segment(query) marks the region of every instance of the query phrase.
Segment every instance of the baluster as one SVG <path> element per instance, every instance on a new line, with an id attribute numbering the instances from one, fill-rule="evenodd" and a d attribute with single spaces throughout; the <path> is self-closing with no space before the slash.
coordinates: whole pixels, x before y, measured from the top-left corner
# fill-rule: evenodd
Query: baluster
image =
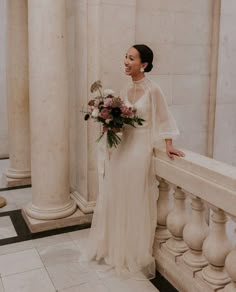
<path id="1" fill-rule="evenodd" d="M 227 285 L 223 291 L 226 292 L 236 292 L 236 245 L 235 248 L 227 255 L 225 263 L 225 268 L 230 277 L 232 281 L 233 282 L 228 285 Z M 235 217 L 231 219 L 234 219 L 232 220 L 236 222 L 236 217 Z"/>
<path id="2" fill-rule="evenodd" d="M 184 241 L 183 240 L 183 229 L 187 221 L 187 217 L 185 203 L 186 196 L 184 192 L 178 187 L 174 187 L 175 190 L 174 195 L 174 207 L 168 215 L 167 218 L 167 226 L 172 236 L 171 238 L 167 240 L 166 245 L 167 248 L 172 252 L 180 254 L 186 251 L 188 248 Z"/>
<path id="3" fill-rule="evenodd" d="M 170 189 L 169 185 L 164 179 L 156 177 L 158 178 L 159 184 L 158 189 L 159 187 L 159 197 L 157 203 L 157 225 L 156 234 L 155 238 L 160 242 L 164 242 L 172 236 L 167 228 L 167 217 L 170 210 L 170 200 L 169 193 Z"/>
<path id="4" fill-rule="evenodd" d="M 226 257 L 232 249 L 232 245 L 229 240 L 226 234 L 226 226 L 227 218 L 224 212 L 220 209 L 212 207 L 213 213 L 211 217 L 211 225 L 210 232 L 203 244 L 203 251 L 204 255 L 208 261 L 209 265 L 202 270 L 202 275 L 205 280 L 209 283 L 220 287 L 230 282 L 230 278 L 224 269 L 225 261 Z"/>
<path id="5" fill-rule="evenodd" d="M 192 214 L 190 222 L 185 225 L 183 232 L 183 237 L 185 242 L 188 246 L 190 250 L 183 254 L 183 258 L 186 264 L 194 268 L 201 268 L 207 265 L 207 261 L 202 253 L 202 249 L 203 243 L 209 232 L 209 229 L 205 219 L 204 204 L 200 198 L 191 195 L 192 199 L 191 208 L 192 206 Z"/>

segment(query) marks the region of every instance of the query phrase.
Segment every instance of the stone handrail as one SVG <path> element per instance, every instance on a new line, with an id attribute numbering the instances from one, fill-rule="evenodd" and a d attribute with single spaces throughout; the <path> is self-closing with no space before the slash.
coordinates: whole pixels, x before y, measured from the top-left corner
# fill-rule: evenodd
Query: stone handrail
<path id="1" fill-rule="evenodd" d="M 231 292 L 236 291 L 236 252 L 234 239 L 228 237 L 226 230 L 226 223 L 230 217 L 232 222 L 236 221 L 236 167 L 231 166 L 207 157 L 185 150 L 184 151 L 186 155 L 184 158 L 176 157 L 173 161 L 169 159 L 164 151 L 159 149 L 155 149 L 153 159 L 156 177 L 159 183 L 159 198 L 157 204 L 157 228 L 154 247 L 154 252 L 158 268 L 173 285 L 181 291 L 192 292 L 199 291 L 223 291 Z M 209 223 L 207 217 L 210 213 L 210 221 Z M 191 207 L 189 207 L 188 201 L 191 201 Z"/>

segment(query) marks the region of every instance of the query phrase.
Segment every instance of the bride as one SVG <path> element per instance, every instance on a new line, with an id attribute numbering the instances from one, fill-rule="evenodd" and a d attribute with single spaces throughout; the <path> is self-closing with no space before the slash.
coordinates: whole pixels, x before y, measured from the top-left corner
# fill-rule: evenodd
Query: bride
<path id="1" fill-rule="evenodd" d="M 144 124 L 135 128 L 127 125 L 123 132 L 121 144 L 110 153 L 105 146 L 105 142 L 99 146 L 98 153 L 99 193 L 92 223 L 89 240 L 90 248 L 90 257 L 98 261 L 103 261 L 108 265 L 114 268 L 119 273 L 127 272 L 136 273 L 141 271 L 149 279 L 155 277 L 155 263 L 152 253 L 152 248 L 156 225 L 156 203 L 158 195 L 152 163 L 153 146 L 159 146 L 164 142 L 167 154 L 172 160 L 174 155 L 183 157 L 184 153 L 174 148 L 171 140 L 179 134 L 176 124 L 169 110 L 161 90 L 158 85 L 145 76 L 145 72 L 150 72 L 153 66 L 153 52 L 147 45 L 134 45 L 128 50 L 124 60 L 125 74 L 131 77 L 132 81 L 122 93 L 121 96 L 126 104 L 137 109 L 137 115 L 145 120 Z"/>

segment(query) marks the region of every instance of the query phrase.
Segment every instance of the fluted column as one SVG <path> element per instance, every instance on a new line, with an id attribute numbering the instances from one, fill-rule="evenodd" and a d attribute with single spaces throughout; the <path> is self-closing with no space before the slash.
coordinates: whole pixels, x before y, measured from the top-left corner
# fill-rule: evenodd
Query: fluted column
<path id="1" fill-rule="evenodd" d="M 157 225 L 156 234 L 155 238 L 160 242 L 164 242 L 172 236 L 167 228 L 167 217 L 170 211 L 170 198 L 169 193 L 170 189 L 169 185 L 164 179 L 160 178 L 158 178 L 159 183 L 158 187 L 159 191 L 159 197 L 157 201 Z"/>
<path id="2" fill-rule="evenodd" d="M 70 199 L 69 188 L 69 153 L 68 98 L 68 91 L 66 47 L 66 0 L 28 0 L 29 16 L 29 62 L 30 84 L 31 146 L 33 199 L 26 209 L 26 213 L 33 218 L 42 219 L 53 219 L 62 218 L 68 216 L 74 212 L 76 207 L 75 203 Z"/>
<path id="3" fill-rule="evenodd" d="M 192 201 L 191 205 L 192 209 L 192 215 L 190 220 L 185 226 L 183 232 L 183 237 L 186 244 L 188 245 L 189 249 L 183 256 L 184 261 L 190 266 L 194 268 L 201 268 L 207 265 L 207 259 L 203 256 L 202 251 L 203 242 L 208 234 L 208 227 L 206 223 L 204 211 L 204 204 L 201 199 L 195 196 L 190 196 L 192 197 Z"/>
<path id="4" fill-rule="evenodd" d="M 232 245 L 228 238 L 226 233 L 226 229 L 225 225 L 227 221 L 227 217 L 223 211 L 217 208 L 213 207 L 212 208 L 213 213 L 211 217 L 212 221 L 210 232 L 203 245 L 203 251 L 204 255 L 209 262 L 209 266 L 205 267 L 202 271 L 202 275 L 205 280 L 211 284 L 219 286 L 223 286 L 231 281 L 224 269 L 226 256 L 228 255 L 232 248 Z"/>
<path id="5" fill-rule="evenodd" d="M 30 175 L 30 146 L 29 113 L 29 98 L 28 75 L 28 31 L 27 0 L 7 0 L 7 7 L 8 14 L 7 21 L 7 87 L 8 121 L 9 143 L 10 166 L 6 173 L 6 177 L 9 184 L 14 183 L 15 185 L 29 182 Z"/>
<path id="6" fill-rule="evenodd" d="M 166 245 L 169 250 L 175 253 L 181 253 L 185 252 L 188 248 L 186 244 L 183 240 L 183 231 L 184 227 L 187 222 L 187 217 L 185 203 L 186 196 L 184 192 L 179 187 L 175 187 L 174 198 L 174 206 L 167 218 L 167 226 L 172 236 L 171 238 L 167 240 Z"/>

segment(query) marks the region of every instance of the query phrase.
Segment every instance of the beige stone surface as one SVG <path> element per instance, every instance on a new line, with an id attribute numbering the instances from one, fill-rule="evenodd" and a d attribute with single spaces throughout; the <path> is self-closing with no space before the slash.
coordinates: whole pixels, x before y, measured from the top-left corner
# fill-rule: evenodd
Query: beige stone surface
<path id="1" fill-rule="evenodd" d="M 185 150 L 184 151 L 186 155 L 184 158 L 175 157 L 174 161 L 170 163 L 170 159 L 166 155 L 165 151 L 157 150 L 154 160 L 156 172 L 157 175 L 165 179 L 204 200 L 216 207 L 220 208 L 231 215 L 236 216 L 235 204 L 236 202 L 236 168 L 234 167 L 189 151 Z M 224 196 L 224 200 L 222 200 L 222 196 Z"/>
<path id="2" fill-rule="evenodd" d="M 67 62 L 66 47 L 67 43 L 66 24 L 66 1 L 62 0 L 55 2 L 51 0 L 49 1 L 30 1 L 28 9 L 29 11 L 29 61 L 30 83 L 30 104 L 31 126 L 31 154 L 32 176 L 32 202 L 26 206 L 27 214 L 34 218 L 43 219 L 55 219 L 65 217 L 70 215 L 75 211 L 76 207 L 75 203 L 70 199 L 69 188 L 69 112 Z M 44 21 L 42 26 L 42 17 Z"/>
<path id="3" fill-rule="evenodd" d="M 28 10 L 27 1 L 9 0 L 7 4 L 8 19 L 7 24 L 7 78 L 8 120 L 9 144 L 10 166 L 6 173 L 6 176 L 12 179 L 30 178 L 30 140 L 29 117 L 29 96 L 28 73 L 28 23 L 27 19 L 28 15 Z"/>
<path id="4" fill-rule="evenodd" d="M 6 12 L 7 0 L 1 0 L 0 3 L 0 44 L 1 42 L 0 51 L 0 89 L 1 87 L 0 96 L 0 158 L 3 157 L 7 157 L 9 152 L 8 151 L 8 134 L 7 111 L 7 106 L 6 83 L 6 35 L 7 37 L 6 30 L 6 23 L 7 17 Z"/>
<path id="5" fill-rule="evenodd" d="M 135 42 L 135 1 L 95 1 L 83 1 L 67 2 L 67 11 L 69 19 L 67 26 L 70 31 L 69 36 L 69 51 L 68 55 L 69 63 L 69 83 L 72 87 L 69 92 L 70 107 L 70 185 L 72 190 L 79 193 L 85 205 L 90 206 L 90 203 L 96 200 L 97 194 L 97 173 L 96 154 L 97 144 L 95 141 L 99 134 L 98 128 L 92 123 L 85 122 L 81 110 L 87 108 L 87 102 L 91 98 L 90 85 L 96 80 L 101 79 L 104 88 L 110 88 L 115 89 L 117 96 L 125 80 L 123 61 L 126 50 Z M 113 23 L 112 27 L 109 23 Z"/>
<path id="6" fill-rule="evenodd" d="M 78 209 L 71 215 L 67 217 L 58 219 L 50 220 L 41 220 L 33 218 L 27 215 L 27 211 L 23 207 L 22 214 L 31 232 L 35 233 L 38 232 L 60 228 L 82 224 L 92 223 L 91 222 L 92 218 L 91 214 L 86 215 L 84 214 Z"/>
<path id="7" fill-rule="evenodd" d="M 156 1 L 150 0 L 147 1 L 137 0 L 136 27 L 136 43 L 147 43 L 154 50 L 154 67 L 150 75 L 156 82 L 160 84 L 167 98 L 167 100 L 181 130 L 181 136 L 178 140 L 176 145 L 181 146 L 196 152 L 203 154 L 207 153 L 208 102 L 210 89 L 210 70 L 212 33 L 213 1 L 186 1 L 182 0 L 176 1 L 164 1 L 160 0 Z M 182 107 L 173 107 L 180 104 Z M 201 109 L 205 105 L 204 111 Z"/>
<path id="8" fill-rule="evenodd" d="M 235 51 L 236 47 L 235 21 L 236 11 L 236 2 L 223 0 L 221 4 L 220 35 L 219 48 L 218 80 L 217 87 L 216 121 L 215 128 L 214 154 L 214 158 L 236 166 L 236 157 L 235 152 L 236 142 L 236 138 L 234 134 L 236 129 L 235 116 L 236 103 L 235 96 L 235 83 L 236 69 L 235 65 L 236 55 Z"/>

